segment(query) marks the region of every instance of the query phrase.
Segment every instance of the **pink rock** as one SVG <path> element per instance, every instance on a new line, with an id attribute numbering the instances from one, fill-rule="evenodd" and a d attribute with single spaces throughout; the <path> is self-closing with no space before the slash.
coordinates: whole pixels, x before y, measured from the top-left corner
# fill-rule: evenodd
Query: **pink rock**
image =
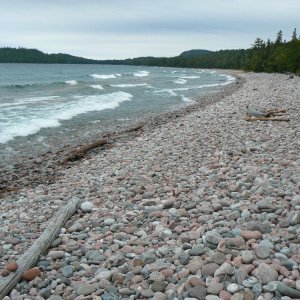
<path id="1" fill-rule="evenodd" d="M 23 272 L 22 278 L 27 281 L 30 281 L 37 277 L 40 277 L 41 273 L 40 269 L 36 267 L 35 267 L 33 268 L 32 268 L 28 270 L 24 273 Z"/>
<path id="2" fill-rule="evenodd" d="M 8 263 L 6 266 L 6 270 L 8 270 L 10 272 L 15 272 L 18 268 L 18 264 L 15 262 L 11 262 L 13 263 Z"/>
<path id="3" fill-rule="evenodd" d="M 159 272 L 163 274 L 165 278 L 169 278 L 173 276 L 174 274 L 174 270 L 170 269 L 164 269 Z"/>
<path id="4" fill-rule="evenodd" d="M 245 238 L 247 240 L 256 239 L 254 240 L 261 239 L 262 235 L 261 232 L 260 232 L 256 230 L 255 231 L 245 230 L 246 231 L 241 231 L 241 236 Z"/>
<path id="5" fill-rule="evenodd" d="M 219 295 L 219 299 L 220 298 L 223 300 L 230 300 L 232 295 L 228 292 L 224 290 L 222 290 Z"/>

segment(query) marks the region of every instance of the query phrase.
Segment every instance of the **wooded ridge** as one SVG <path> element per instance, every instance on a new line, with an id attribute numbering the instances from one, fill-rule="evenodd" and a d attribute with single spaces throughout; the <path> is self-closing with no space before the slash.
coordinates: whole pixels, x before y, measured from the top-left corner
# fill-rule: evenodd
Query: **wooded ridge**
<path id="1" fill-rule="evenodd" d="M 142 57 L 119 60 L 95 60 L 78 57 L 66 54 L 46 54 L 36 49 L 16 48 L 0 48 L 0 63 L 54 63 L 77 64 L 99 64 L 132 65 L 155 66 L 168 67 L 191 68 L 201 68 L 238 69 L 257 72 L 290 72 L 300 75 L 300 38 L 297 34 L 296 29 L 294 29 L 290 41 L 283 41 L 283 34 L 281 30 L 277 33 L 275 41 L 268 40 L 264 41 L 258 37 L 255 41 L 250 49 L 240 49 L 212 51 L 201 49 L 195 49 L 186 51 L 175 57 Z"/>

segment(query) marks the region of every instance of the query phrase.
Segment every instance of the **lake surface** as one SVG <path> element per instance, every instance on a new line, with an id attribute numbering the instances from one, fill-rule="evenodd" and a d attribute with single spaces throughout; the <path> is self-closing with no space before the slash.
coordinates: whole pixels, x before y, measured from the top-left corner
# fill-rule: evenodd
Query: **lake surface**
<path id="1" fill-rule="evenodd" d="M 234 78 L 225 74 L 220 74 L 210 70 L 203 70 L 168 68 L 106 65 L 16 64 L 0 64 L 0 154 L 6 156 L 40 146 L 51 149 L 52 145 L 60 145 L 87 136 L 120 127 L 151 114 L 155 114 L 171 110 L 178 106 L 191 104 L 197 96 L 215 92 L 222 86 L 233 82 Z"/>

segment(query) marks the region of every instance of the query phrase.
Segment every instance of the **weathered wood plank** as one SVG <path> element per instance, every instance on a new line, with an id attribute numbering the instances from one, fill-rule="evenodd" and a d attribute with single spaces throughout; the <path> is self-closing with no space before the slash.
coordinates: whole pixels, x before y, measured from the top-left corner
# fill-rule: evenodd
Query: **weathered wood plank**
<path id="1" fill-rule="evenodd" d="M 73 197 L 69 202 L 58 211 L 49 223 L 47 227 L 41 235 L 23 255 L 19 259 L 17 262 L 18 266 L 19 266 L 16 272 L 12 273 L 8 276 L 0 279 L 0 299 L 3 299 L 14 287 L 18 282 L 22 276 L 25 271 L 32 267 L 37 263 L 39 256 L 45 252 L 50 246 L 53 241 L 57 236 L 63 226 L 70 217 L 76 212 L 77 206 L 79 203 L 79 198 Z"/>
<path id="2" fill-rule="evenodd" d="M 281 121 L 288 122 L 291 120 L 289 119 L 284 118 L 268 117 L 245 117 L 244 120 L 249 121 Z"/>

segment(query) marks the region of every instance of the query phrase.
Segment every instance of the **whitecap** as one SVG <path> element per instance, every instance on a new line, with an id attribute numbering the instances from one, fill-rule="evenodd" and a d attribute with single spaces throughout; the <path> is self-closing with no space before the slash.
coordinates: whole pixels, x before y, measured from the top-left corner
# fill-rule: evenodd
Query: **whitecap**
<path id="1" fill-rule="evenodd" d="M 175 79 L 174 83 L 179 84 L 184 84 L 188 81 L 186 79 L 180 78 L 176 80 Z"/>
<path id="2" fill-rule="evenodd" d="M 94 74 L 90 75 L 90 76 L 96 79 L 113 79 L 117 77 L 115 74 L 99 75 L 101 74 Z"/>
<path id="3" fill-rule="evenodd" d="M 138 84 L 121 84 L 109 85 L 112 87 L 118 87 L 122 88 L 131 87 L 148 86 L 149 85 L 145 83 L 142 83 Z"/>
<path id="4" fill-rule="evenodd" d="M 73 85 L 73 86 L 78 84 L 79 83 L 75 80 L 69 80 L 64 82 L 67 84 L 72 85 Z"/>
<path id="5" fill-rule="evenodd" d="M 139 77 L 144 77 L 149 76 L 150 73 L 151 72 L 147 71 L 143 70 L 145 71 L 140 71 L 133 73 L 134 76 Z"/>
<path id="6" fill-rule="evenodd" d="M 91 87 L 95 89 L 101 90 L 105 89 L 100 85 L 98 84 L 96 85 L 88 85 Z"/>
<path id="7" fill-rule="evenodd" d="M 129 101 L 134 97 L 131 94 L 121 91 L 108 94 L 99 95 L 73 96 L 70 101 L 62 102 L 50 105 L 46 109 L 44 106 L 41 110 L 35 109 L 33 115 L 18 116 L 16 120 L 11 120 L 5 124 L 1 123 L 0 139 L 0 143 L 4 143 L 19 136 L 25 136 L 39 132 L 41 128 L 57 127 L 61 125 L 60 121 L 64 120 L 68 120 L 78 115 L 94 111 L 100 111 L 108 109 L 114 109 L 119 106 L 121 102 Z"/>
<path id="8" fill-rule="evenodd" d="M 200 76 L 192 75 L 188 76 L 182 76 L 179 78 L 184 79 L 196 79 L 200 78 Z"/>

